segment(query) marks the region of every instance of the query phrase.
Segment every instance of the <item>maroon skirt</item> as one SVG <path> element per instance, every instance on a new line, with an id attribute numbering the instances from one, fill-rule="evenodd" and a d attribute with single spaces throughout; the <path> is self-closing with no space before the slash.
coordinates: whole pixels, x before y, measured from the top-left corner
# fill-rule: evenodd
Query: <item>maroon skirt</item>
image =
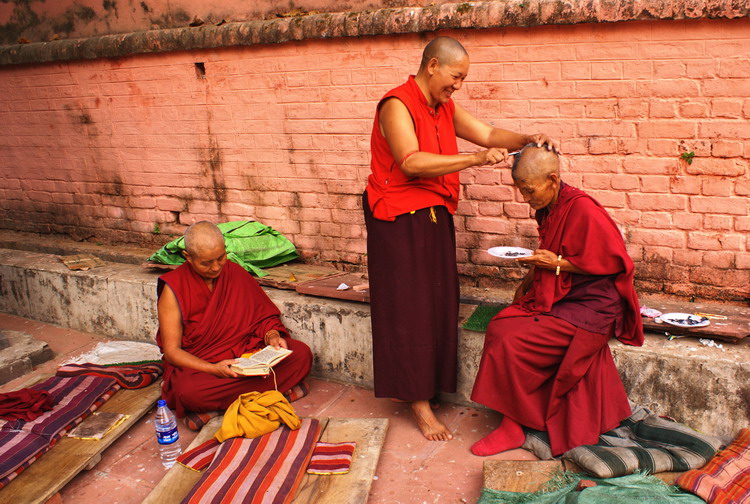
<path id="1" fill-rule="evenodd" d="M 399 216 L 392 222 L 374 219 L 365 192 L 363 202 L 367 234 L 367 243 L 373 349 L 374 384 L 376 397 L 389 397 L 409 401 L 432 399 L 439 391 L 456 392 L 459 289 L 456 256 L 456 244 L 453 217 L 444 206 L 427 208 Z"/>

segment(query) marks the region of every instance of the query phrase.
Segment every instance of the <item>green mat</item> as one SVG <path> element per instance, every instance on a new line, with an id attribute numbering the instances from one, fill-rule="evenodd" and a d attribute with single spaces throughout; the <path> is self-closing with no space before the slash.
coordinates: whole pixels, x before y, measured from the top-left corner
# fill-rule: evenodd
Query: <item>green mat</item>
<path id="1" fill-rule="evenodd" d="M 252 274 L 260 277 L 268 275 L 261 268 L 272 267 L 297 258 L 298 254 L 294 245 L 284 236 L 272 228 L 256 221 L 234 221 L 217 224 L 225 239 L 227 258 L 239 265 Z M 150 261 L 163 264 L 179 265 L 185 262 L 182 252 L 185 248 L 184 243 L 184 237 L 180 237 L 163 246 L 150 257 Z"/>
<path id="2" fill-rule="evenodd" d="M 654 476 L 643 474 L 636 474 L 610 479 L 599 479 L 584 475 L 567 472 L 555 476 L 539 492 L 529 493 L 498 491 L 484 488 L 477 504 L 700 504 L 705 502 L 698 497 L 666 484 Z M 580 491 L 576 491 L 577 482 L 582 479 L 593 481 L 597 486 Z"/>
<path id="3" fill-rule="evenodd" d="M 486 332 L 487 327 L 492 318 L 500 311 L 508 306 L 507 304 L 488 304 L 486 305 L 478 305 L 471 316 L 465 322 L 462 327 L 467 330 L 482 332 Z"/>

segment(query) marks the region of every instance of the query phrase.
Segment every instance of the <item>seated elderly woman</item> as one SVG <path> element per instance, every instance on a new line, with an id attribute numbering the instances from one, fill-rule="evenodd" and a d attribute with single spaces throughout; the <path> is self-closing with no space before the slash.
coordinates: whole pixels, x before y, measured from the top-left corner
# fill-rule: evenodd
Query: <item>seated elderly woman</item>
<path id="1" fill-rule="evenodd" d="M 488 325 L 481 362 L 471 399 L 503 413 L 504 417 L 498 428 L 472 446 L 473 454 L 485 456 L 520 447 L 526 438 L 522 427 L 548 432 L 553 455 L 558 455 L 576 446 L 596 443 L 599 435 L 615 427 L 631 413 L 626 393 L 614 363 L 607 341 L 614 337 L 626 344 L 642 346 L 643 336 L 638 299 L 633 285 L 634 267 L 618 227 L 602 206 L 589 195 L 561 181 L 558 155 L 549 150 L 528 145 L 518 154 L 512 170 L 513 183 L 535 212 L 539 228 L 539 247 L 532 256 L 515 259 L 531 268 L 516 292 L 513 304 L 498 314 Z"/>
<path id="2" fill-rule="evenodd" d="M 239 395 L 253 391 L 262 392 L 276 388 L 283 393 L 300 383 L 311 370 L 312 352 L 303 342 L 292 339 L 280 319 L 280 312 L 251 275 L 237 264 L 227 260 L 224 238 L 217 225 L 203 221 L 190 226 L 185 234 L 185 264 L 160 277 L 157 285 L 159 328 L 156 340 L 163 352 L 164 368 L 163 397 L 171 408 L 176 408 L 178 417 L 183 417 L 188 412 L 197 413 L 225 410 Z M 267 345 L 291 349 L 294 353 L 274 367 L 274 377 L 241 376 L 230 367 L 241 354 L 261 349 Z"/>

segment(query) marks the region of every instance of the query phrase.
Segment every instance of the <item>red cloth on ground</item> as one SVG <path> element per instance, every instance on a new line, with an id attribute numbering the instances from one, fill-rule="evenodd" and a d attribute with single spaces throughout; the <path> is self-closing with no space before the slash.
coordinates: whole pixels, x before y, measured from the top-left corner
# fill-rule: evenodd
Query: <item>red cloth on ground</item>
<path id="1" fill-rule="evenodd" d="M 0 394 L 0 418 L 7 420 L 24 420 L 29 421 L 33 420 L 45 412 L 52 410 L 54 406 L 52 396 L 46 391 L 25 388 L 16 391 Z"/>
<path id="2" fill-rule="evenodd" d="M 553 455 L 558 455 L 576 446 L 596 443 L 599 435 L 615 427 L 631 413 L 626 394 L 607 343 L 613 334 L 626 344 L 640 345 L 644 341 L 638 299 L 633 284 L 633 263 L 627 254 L 620 231 L 601 205 L 581 191 L 563 184 L 553 209 L 537 212 L 541 248 L 560 254 L 581 269 L 600 279 L 610 277 L 622 300 L 621 307 L 605 302 L 598 305 L 598 311 L 588 311 L 586 299 L 601 289 L 607 298 L 606 283 L 598 283 L 581 297 L 581 276 L 563 272 L 557 277 L 554 270 L 536 269 L 530 291 L 517 302 L 499 313 L 488 327 L 482 359 L 472 394 L 473 400 L 497 410 L 524 426 L 548 432 Z M 580 303 L 580 313 L 586 312 L 587 322 L 607 327 L 606 333 L 592 332 L 570 320 L 552 315 L 555 303 Z M 573 284 L 578 285 L 576 299 L 567 299 Z M 575 308 L 568 305 L 567 314 L 575 313 Z"/>
<path id="3" fill-rule="evenodd" d="M 310 349 L 304 343 L 290 338 L 279 318 L 280 312 L 251 275 L 233 262 L 227 261 L 211 292 L 202 279 L 187 263 L 160 277 L 157 289 L 160 296 L 165 284 L 169 286 L 177 297 L 183 320 L 182 349 L 206 361 L 213 362 L 236 358 L 241 354 L 264 347 L 263 338 L 267 331 L 275 329 L 283 335 L 293 353 L 273 368 L 279 391 L 285 392 L 301 381 L 310 371 L 312 360 Z M 178 417 L 183 417 L 186 411 L 200 412 L 225 409 L 241 394 L 252 391 L 261 392 L 274 389 L 274 379 L 272 375 L 265 377 L 220 378 L 194 369 L 176 367 L 164 360 L 163 396 L 171 409 L 176 408 Z M 162 347 L 161 335 L 157 332 L 157 343 Z"/>
<path id="4" fill-rule="evenodd" d="M 380 131 L 379 118 L 379 108 L 388 98 L 397 98 L 406 106 L 413 120 L 420 152 L 448 155 L 458 154 L 457 140 L 453 122 L 455 111 L 455 103 L 451 100 L 434 108 L 428 106 L 426 97 L 415 81 L 414 76 L 410 76 L 406 83 L 386 93 L 379 103 L 374 122 L 371 137 L 371 171 L 366 190 L 368 194 L 370 209 L 376 219 L 392 221 L 399 215 L 431 206 L 445 206 L 451 214 L 455 213 L 459 194 L 459 172 L 433 177 L 408 177 L 402 172 L 400 164 L 402 160 L 395 159 L 385 138 Z"/>

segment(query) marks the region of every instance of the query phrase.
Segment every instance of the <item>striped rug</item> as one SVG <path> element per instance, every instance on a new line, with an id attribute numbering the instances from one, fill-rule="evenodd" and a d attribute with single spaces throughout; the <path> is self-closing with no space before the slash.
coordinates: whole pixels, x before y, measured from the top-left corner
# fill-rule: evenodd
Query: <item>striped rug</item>
<path id="1" fill-rule="evenodd" d="M 750 504 L 750 429 L 745 428 L 741 430 L 737 438 L 725 449 L 708 462 L 703 468 L 686 472 L 679 477 L 675 483 L 679 487 L 700 497 L 710 504 Z"/>
<path id="2" fill-rule="evenodd" d="M 315 447 L 308 467 L 307 472 L 311 474 L 324 475 L 345 474 L 349 472 L 356 443 L 352 442 L 332 443 L 318 442 Z"/>
<path id="3" fill-rule="evenodd" d="M 161 376 L 163 372 L 163 365 L 160 363 L 150 363 L 135 365 L 117 365 L 111 366 L 86 363 L 81 364 L 69 364 L 61 366 L 57 371 L 56 375 L 62 377 L 69 377 L 83 375 L 106 377 L 114 379 L 122 388 L 129 389 L 137 389 L 147 387 Z"/>
<path id="4" fill-rule="evenodd" d="M 48 411 L 31 421 L 19 420 L 0 422 L 0 489 L 7 484 L 53 446 L 66 433 L 108 400 L 120 387 L 113 379 L 94 376 L 79 376 L 67 378 L 55 376 L 31 387 L 32 389 L 48 391 L 55 405 L 52 410 Z"/>
<path id="5" fill-rule="evenodd" d="M 271 433 L 253 439 L 238 437 L 229 439 L 222 443 L 212 463 L 195 486 L 184 500 L 182 504 L 240 504 L 287 504 L 292 500 L 303 476 L 320 432 L 318 419 L 303 419 L 300 429 L 292 430 L 283 425 Z"/>
<path id="6" fill-rule="evenodd" d="M 627 475 L 639 471 L 653 474 L 661 472 L 682 472 L 702 467 L 713 457 L 722 445 L 721 439 L 697 432 L 687 426 L 656 415 L 645 407 L 635 407 L 631 416 L 621 422 L 619 427 L 600 435 L 598 443 L 594 445 L 584 445 L 572 449 L 562 455 L 563 459 L 572 461 L 588 473 L 601 478 L 609 478 Z M 529 450 L 542 460 L 552 459 L 547 433 L 538 431 L 528 430 L 526 440 L 522 448 Z"/>

